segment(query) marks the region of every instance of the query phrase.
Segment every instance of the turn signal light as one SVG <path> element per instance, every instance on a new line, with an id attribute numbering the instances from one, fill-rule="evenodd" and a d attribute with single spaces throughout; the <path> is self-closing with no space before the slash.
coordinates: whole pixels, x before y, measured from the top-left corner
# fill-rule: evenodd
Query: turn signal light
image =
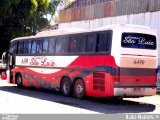
<path id="1" fill-rule="evenodd" d="M 117 72 L 114 77 L 114 82 L 115 84 L 119 84 L 120 80 L 120 76 L 119 72 Z"/>

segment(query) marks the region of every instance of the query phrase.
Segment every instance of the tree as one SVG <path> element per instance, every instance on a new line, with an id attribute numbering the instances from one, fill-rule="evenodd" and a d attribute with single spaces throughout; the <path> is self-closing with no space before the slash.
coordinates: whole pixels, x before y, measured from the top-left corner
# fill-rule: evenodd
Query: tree
<path id="1" fill-rule="evenodd" d="M 34 35 L 38 30 L 47 26 L 50 24 L 48 20 L 45 16 L 48 14 L 54 15 L 56 7 L 59 4 L 60 0 L 0 0 L 0 41 L 1 45 L 0 50 L 0 54 L 5 51 L 7 50 L 10 40 L 17 37 L 23 36 Z"/>

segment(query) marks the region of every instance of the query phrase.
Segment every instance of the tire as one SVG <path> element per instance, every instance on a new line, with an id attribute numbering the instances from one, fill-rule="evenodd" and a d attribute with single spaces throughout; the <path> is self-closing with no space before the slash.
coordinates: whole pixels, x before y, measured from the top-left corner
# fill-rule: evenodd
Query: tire
<path id="1" fill-rule="evenodd" d="M 65 77 L 66 78 L 63 78 L 61 86 L 61 90 L 63 95 L 66 96 L 71 96 L 72 92 L 72 86 L 71 82 L 69 78 Z"/>
<path id="2" fill-rule="evenodd" d="M 84 92 L 86 91 L 85 88 L 85 84 L 83 80 L 81 79 L 79 79 L 75 81 L 74 86 L 74 93 L 75 97 L 79 99 L 83 99 L 84 98 L 86 93 Z"/>
<path id="3" fill-rule="evenodd" d="M 22 85 L 22 76 L 20 74 L 16 76 L 16 81 L 17 87 L 20 87 L 21 89 Z"/>

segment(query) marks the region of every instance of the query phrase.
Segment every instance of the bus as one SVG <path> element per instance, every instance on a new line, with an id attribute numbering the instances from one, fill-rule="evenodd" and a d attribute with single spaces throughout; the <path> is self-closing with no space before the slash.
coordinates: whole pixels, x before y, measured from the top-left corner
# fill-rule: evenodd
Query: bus
<path id="1" fill-rule="evenodd" d="M 32 87 L 60 91 L 65 96 L 74 96 L 77 98 L 81 99 L 86 96 L 107 98 L 114 97 L 139 97 L 155 95 L 156 93 L 156 89 L 158 58 L 158 43 L 156 30 L 150 27 L 125 24 L 121 24 L 117 25 L 112 25 L 94 29 L 74 30 L 55 30 L 46 32 L 42 32 L 34 36 L 16 38 L 11 40 L 9 50 L 4 54 L 3 58 L 7 65 L 7 78 L 10 83 L 15 84 L 19 87 Z"/>

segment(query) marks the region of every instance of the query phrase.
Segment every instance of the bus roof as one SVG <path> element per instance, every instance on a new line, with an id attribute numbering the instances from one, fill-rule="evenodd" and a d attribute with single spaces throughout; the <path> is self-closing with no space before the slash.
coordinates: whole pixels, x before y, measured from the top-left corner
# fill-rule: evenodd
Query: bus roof
<path id="1" fill-rule="evenodd" d="M 48 37 L 60 35 L 72 34 L 86 32 L 91 32 L 105 30 L 111 30 L 115 29 L 119 27 L 127 27 L 125 28 L 130 27 L 132 27 L 144 29 L 145 27 L 145 29 L 149 29 L 149 30 L 153 29 L 153 28 L 146 26 L 137 25 L 129 24 L 114 24 L 112 25 L 108 25 L 94 29 L 87 29 L 71 28 L 65 28 L 56 30 L 52 30 L 44 31 L 38 33 L 34 36 L 19 37 L 12 40 L 10 41 L 23 40 L 27 39 L 32 38 L 30 39 L 35 38 L 37 38 Z"/>
<path id="2" fill-rule="evenodd" d="M 141 28 L 145 29 L 143 28 L 148 29 L 154 29 L 154 28 L 147 26 L 138 25 L 132 24 L 111 24 L 113 25 L 108 25 L 101 27 L 100 27 L 95 30 L 102 30 L 109 29 L 113 29 L 119 27 L 126 27 L 126 28 L 128 27 Z"/>
<path id="3" fill-rule="evenodd" d="M 12 40 L 12 41 L 21 40 L 32 38 L 39 38 L 44 37 L 55 36 L 59 35 L 72 34 L 77 33 L 86 32 L 89 30 L 85 29 L 71 28 L 66 28 L 62 29 L 54 30 L 43 31 L 38 33 L 34 36 L 19 37 Z"/>
<path id="4" fill-rule="evenodd" d="M 36 34 L 37 37 L 42 37 L 51 36 L 58 35 L 69 34 L 75 33 L 79 32 L 77 33 L 86 31 L 86 29 L 70 28 L 65 28 L 63 29 L 53 30 L 47 31 L 43 31 Z"/>

